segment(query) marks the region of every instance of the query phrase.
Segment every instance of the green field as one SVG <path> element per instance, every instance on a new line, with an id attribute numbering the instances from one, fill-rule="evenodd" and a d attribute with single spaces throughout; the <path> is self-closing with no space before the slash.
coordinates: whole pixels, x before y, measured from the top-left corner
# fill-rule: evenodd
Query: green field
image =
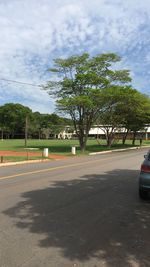
<path id="1" fill-rule="evenodd" d="M 27 141 L 27 146 L 25 149 L 25 143 L 23 139 L 22 140 L 14 139 L 9 139 L 1 141 L 0 139 L 0 150 L 22 151 L 33 151 L 42 152 L 44 148 L 48 148 L 49 149 L 49 153 L 54 154 L 54 153 L 58 154 L 71 155 L 71 148 L 72 146 L 76 146 L 77 154 L 80 154 L 79 144 L 78 140 L 34 140 L 32 139 Z M 99 140 L 97 143 L 97 139 L 89 139 L 87 143 L 86 154 L 93 152 L 108 150 L 110 149 L 106 145 L 106 141 L 104 140 Z M 129 140 L 127 140 L 126 145 L 122 146 L 121 141 L 116 143 L 112 145 L 111 149 L 126 148 L 132 146 L 132 142 Z M 143 145 L 149 145 L 150 141 L 143 141 Z M 135 146 L 139 146 L 139 140 L 135 141 Z"/>
<path id="2" fill-rule="evenodd" d="M 58 154 L 68 156 L 72 156 L 71 150 L 72 146 L 76 146 L 76 153 L 79 157 L 81 154 L 78 140 L 36 140 L 30 139 L 27 143 L 27 147 L 25 147 L 25 143 L 23 139 L 8 139 L 6 140 L 0 140 L 0 151 L 4 150 L 15 151 L 19 151 L 26 152 L 26 156 L 2 156 L 0 153 L 0 162 L 5 162 L 20 161 L 29 160 L 44 159 L 42 153 L 44 149 L 44 148 L 48 148 L 49 152 L 49 156 L 51 154 Z M 124 148 L 132 147 L 132 142 L 131 140 L 127 140 L 126 145 L 122 146 L 121 139 L 118 143 L 118 141 L 109 148 L 106 145 L 106 140 L 103 140 L 89 139 L 87 143 L 86 152 L 83 154 L 88 154 L 91 152 L 107 151 L 105 150 Z M 29 152 L 40 152 L 41 156 L 34 155 L 31 156 Z M 150 145 L 150 141 L 143 141 L 143 145 Z M 137 140 L 136 139 L 135 146 L 139 146 L 139 140 Z"/>

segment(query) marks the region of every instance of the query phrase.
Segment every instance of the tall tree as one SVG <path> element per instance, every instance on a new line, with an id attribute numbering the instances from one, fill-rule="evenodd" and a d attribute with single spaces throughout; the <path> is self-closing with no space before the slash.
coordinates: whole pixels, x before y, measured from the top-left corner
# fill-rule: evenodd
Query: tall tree
<path id="1" fill-rule="evenodd" d="M 54 59 L 54 68 L 50 69 L 50 71 L 57 74 L 59 78 L 57 81 L 50 81 L 45 88 L 49 93 L 51 95 L 56 97 L 57 101 L 57 105 L 58 109 L 65 113 L 70 115 L 72 119 L 77 136 L 79 140 L 80 148 L 82 152 L 85 150 L 88 134 L 90 129 L 92 125 L 99 115 L 99 114 L 103 109 L 103 104 L 101 100 L 101 94 L 103 89 L 121 85 L 127 83 L 131 81 L 128 70 L 115 70 L 113 65 L 117 62 L 121 60 L 119 56 L 115 54 L 111 53 L 107 54 L 101 54 L 94 57 L 90 58 L 89 54 L 85 53 L 80 56 L 72 56 L 66 59 Z"/>
<path id="2" fill-rule="evenodd" d="M 33 116 L 32 115 L 32 113 L 31 109 L 20 104 L 9 103 L 2 106 L 0 108 L 0 122 L 1 126 L 3 129 L 7 129 L 10 133 L 12 137 L 16 134 L 20 134 L 24 135 L 25 129 L 25 123 L 27 115 L 29 117 Z"/>
<path id="3" fill-rule="evenodd" d="M 111 147 L 112 144 L 115 138 L 115 134 L 117 130 L 118 133 L 119 128 L 124 126 L 124 115 L 121 109 L 119 108 L 125 105 L 125 100 L 124 96 L 127 92 L 129 87 L 125 86 L 112 86 L 114 87 L 104 89 L 102 93 L 101 98 L 103 102 L 103 110 L 104 111 L 100 112 L 97 122 L 97 125 L 102 129 L 105 134 L 107 143 L 107 146 Z"/>
<path id="4" fill-rule="evenodd" d="M 104 89 L 101 97 L 103 100 L 103 113 L 100 113 L 98 123 L 105 133 L 108 146 L 111 146 L 115 138 L 115 134 L 116 130 L 122 129 L 126 129 L 123 136 L 123 144 L 124 144 L 128 133 L 133 131 L 133 144 L 134 144 L 137 131 L 143 129 L 146 123 L 150 122 L 150 101 L 149 97 L 141 93 L 129 86 L 113 87 L 115 88 L 108 88 Z"/>
<path id="5" fill-rule="evenodd" d="M 127 104 L 119 108 L 122 110 L 124 119 L 124 125 L 126 129 L 126 133 L 131 132 L 133 133 L 133 139 L 132 143 L 134 146 L 136 137 L 138 131 L 143 130 L 146 124 L 149 124 L 150 120 L 150 98 L 146 95 L 141 93 L 136 90 L 130 90 L 126 96 L 124 96 L 124 101 L 126 98 L 126 102 Z M 123 140 L 123 143 L 125 143 L 125 137 Z"/>

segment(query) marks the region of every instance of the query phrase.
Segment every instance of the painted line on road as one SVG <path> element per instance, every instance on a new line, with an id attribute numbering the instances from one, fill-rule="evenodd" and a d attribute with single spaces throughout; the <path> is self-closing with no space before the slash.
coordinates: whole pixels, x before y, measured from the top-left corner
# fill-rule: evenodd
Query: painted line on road
<path id="1" fill-rule="evenodd" d="M 34 174 L 48 172 L 56 170 L 68 168 L 73 167 L 80 166 L 88 164 L 91 164 L 97 162 L 104 161 L 108 161 L 108 159 L 97 159 L 99 160 L 89 161 L 88 161 L 80 163 L 69 164 L 67 165 L 54 167 L 43 169 L 35 171 L 26 172 L 18 174 L 11 175 L 7 176 L 0 177 L 0 180 L 8 179 L 22 176 L 26 176 Z M 114 158 L 121 157 L 117 155 L 118 156 L 111 157 L 111 159 Z"/>
<path id="2" fill-rule="evenodd" d="M 108 161 L 109 159 L 107 158 L 103 159 L 99 159 L 90 161 L 88 161 L 77 163 L 71 164 L 60 166 L 54 167 L 43 169 L 38 170 L 34 171 L 26 172 L 12 175 L 0 177 L 0 180 L 8 179 L 17 177 L 24 176 L 32 175 L 40 173 L 49 172 L 56 170 L 68 168 L 73 167 L 85 165 L 90 164 L 94 164 L 92 163 L 99 162 Z M 113 156 L 111 155 L 110 159 L 118 158 L 120 158 L 120 155 L 115 155 Z"/>

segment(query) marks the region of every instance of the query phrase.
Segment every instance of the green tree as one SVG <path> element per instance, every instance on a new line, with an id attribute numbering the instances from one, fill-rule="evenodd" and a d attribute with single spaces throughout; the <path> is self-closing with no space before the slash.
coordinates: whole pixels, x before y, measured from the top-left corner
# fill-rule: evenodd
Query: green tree
<path id="1" fill-rule="evenodd" d="M 115 54 L 111 53 L 107 54 L 101 54 L 94 57 L 90 58 L 89 54 L 85 53 L 80 56 L 72 56 L 66 59 L 54 59 L 54 68 L 50 69 L 51 72 L 56 73 L 58 77 L 57 81 L 50 81 L 45 88 L 49 93 L 51 95 L 56 97 L 57 101 L 57 108 L 65 114 L 69 114 L 73 122 L 77 137 L 78 137 L 81 151 L 83 152 L 85 149 L 89 131 L 92 125 L 96 120 L 99 115 L 99 113 L 103 111 L 103 104 L 101 100 L 101 96 L 102 92 L 105 88 L 117 86 L 124 84 L 131 81 L 128 70 L 114 70 L 114 66 L 113 66 L 116 62 L 120 61 L 120 57 Z"/>
<path id="2" fill-rule="evenodd" d="M 39 140 L 42 136 L 43 137 L 48 139 L 50 134 L 53 136 L 57 135 L 58 134 L 63 130 L 64 130 L 66 125 L 70 125 L 71 123 L 69 119 L 59 117 L 58 115 L 54 113 L 50 114 L 41 114 L 38 112 L 34 112 L 36 113 L 33 113 L 34 120 L 33 125 L 33 134 L 39 136 Z"/>
<path id="3" fill-rule="evenodd" d="M 38 112 L 34 112 L 36 113 L 33 113 L 34 120 L 33 124 L 34 126 L 33 133 L 36 137 L 38 134 L 39 139 L 43 138 L 43 137 L 47 139 L 48 139 L 50 132 L 50 126 L 51 122 L 50 118 L 51 118 L 49 114 L 42 114 Z"/>
<path id="4" fill-rule="evenodd" d="M 30 118 L 32 115 L 32 110 L 20 104 L 9 103 L 0 107 L 0 122 L 1 128 L 6 129 L 10 133 L 11 137 L 14 137 L 15 134 L 24 135 L 25 127 L 25 123 L 26 117 Z"/>
<path id="5" fill-rule="evenodd" d="M 120 110 L 122 110 L 124 121 L 124 125 L 126 129 L 126 133 L 131 132 L 133 133 L 133 138 L 132 143 L 134 146 L 135 142 L 136 136 L 138 132 L 139 131 L 144 129 L 146 124 L 149 124 L 150 120 L 150 98 L 146 95 L 141 93 L 134 89 L 129 89 L 131 90 L 127 92 L 129 93 L 124 96 L 125 105 L 120 107 Z M 128 135 L 125 135 L 123 139 L 123 144 L 125 143 L 126 137 Z"/>
<path id="6" fill-rule="evenodd" d="M 141 93 L 129 86 L 113 87 L 115 88 L 107 88 L 103 90 L 103 94 L 101 97 L 103 100 L 103 113 L 100 113 L 98 122 L 105 133 L 108 146 L 111 146 L 115 138 L 115 132 L 125 128 L 127 132 L 124 132 L 123 139 L 123 143 L 124 145 L 128 133 L 131 132 L 133 133 L 133 146 L 134 144 L 136 135 L 138 131 L 144 128 L 145 124 L 149 123 L 150 119 L 150 101 L 149 97 Z"/>
<path id="7" fill-rule="evenodd" d="M 111 147 L 111 146 L 115 139 L 115 134 L 117 130 L 117 133 L 122 126 L 123 128 L 124 122 L 124 115 L 121 109 L 121 107 L 125 105 L 125 101 L 124 95 L 127 94 L 128 90 L 129 87 L 125 86 L 112 86 L 114 87 L 104 89 L 101 95 L 101 99 L 103 103 L 103 110 L 104 111 L 100 112 L 97 122 L 97 125 L 102 129 L 105 134 L 107 143 L 107 146 Z"/>

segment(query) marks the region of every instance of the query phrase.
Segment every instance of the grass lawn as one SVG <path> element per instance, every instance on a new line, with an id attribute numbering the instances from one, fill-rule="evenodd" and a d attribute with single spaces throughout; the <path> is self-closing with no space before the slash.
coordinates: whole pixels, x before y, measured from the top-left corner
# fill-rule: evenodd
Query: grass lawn
<path id="1" fill-rule="evenodd" d="M 48 148 L 49 149 L 49 153 L 54 154 L 54 153 L 58 154 L 71 155 L 71 148 L 72 146 L 76 146 L 76 150 L 78 155 L 80 154 L 79 144 L 78 140 L 34 140 L 32 139 L 28 140 L 27 144 L 27 148 L 25 148 L 25 143 L 23 139 L 22 140 L 14 139 L 9 139 L 1 141 L 0 139 L 0 150 L 23 151 L 31 151 L 42 152 L 44 148 Z M 99 142 L 98 143 L 96 139 L 89 139 L 87 143 L 87 147 L 85 155 L 91 152 L 96 152 L 100 151 L 109 150 L 110 149 L 106 145 L 106 141 L 104 140 L 99 140 Z M 126 144 L 123 146 L 121 142 L 122 141 L 118 142 L 111 147 L 111 149 L 112 149 L 132 147 L 132 144 L 130 140 L 127 140 Z M 150 145 L 150 141 L 143 141 L 143 145 Z M 135 141 L 135 146 L 139 146 L 139 140 Z"/>

